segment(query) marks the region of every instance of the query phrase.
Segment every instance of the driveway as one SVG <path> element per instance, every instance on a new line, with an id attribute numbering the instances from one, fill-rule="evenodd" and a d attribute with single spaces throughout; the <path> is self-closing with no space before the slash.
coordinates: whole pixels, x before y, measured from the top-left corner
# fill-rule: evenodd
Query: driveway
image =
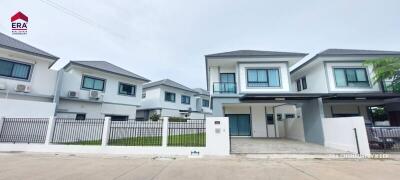
<path id="1" fill-rule="evenodd" d="M 321 145 L 311 143 L 307 143 L 299 141 L 281 138 L 251 138 L 231 137 L 231 153 L 246 154 L 338 154 L 347 153 L 343 151 L 330 148 L 325 147 Z"/>
<path id="2" fill-rule="evenodd" d="M 136 179 L 140 180 L 153 179 L 170 179 L 177 180 L 218 179 L 225 180 L 244 179 L 248 180 L 253 179 L 296 179 L 300 180 L 305 179 L 361 179 L 365 180 L 370 179 L 398 179 L 400 175 L 400 162 L 395 160 L 319 160 L 261 159 L 250 159 L 238 156 L 232 156 L 224 158 L 209 157 L 189 159 L 191 158 L 180 157 L 174 160 L 168 159 L 153 159 L 152 157 L 132 156 L 79 155 L 32 154 L 20 153 L 0 153 L 0 179 L 101 179 Z"/>

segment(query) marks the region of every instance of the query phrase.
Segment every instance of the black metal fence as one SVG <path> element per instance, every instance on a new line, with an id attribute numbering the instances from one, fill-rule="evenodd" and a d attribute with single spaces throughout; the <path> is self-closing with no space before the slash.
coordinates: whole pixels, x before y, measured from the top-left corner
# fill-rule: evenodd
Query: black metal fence
<path id="1" fill-rule="evenodd" d="M 46 138 L 46 134 L 49 120 L 46 118 L 4 118 L 4 119 L 0 135 L 0 142 L 24 143 L 44 143 Z"/>
<path id="2" fill-rule="evenodd" d="M 366 129 L 367 131 L 368 139 L 371 152 L 400 152 L 400 127 L 367 127 Z"/>
<path id="3" fill-rule="evenodd" d="M 156 121 L 138 121 L 131 119 L 127 121 L 111 121 L 109 138 L 108 145 L 121 146 L 162 146 L 162 134 L 163 122 L 162 120 Z"/>
<path id="4" fill-rule="evenodd" d="M 186 121 L 178 122 L 169 122 L 168 125 L 168 141 L 167 145 L 170 146 L 175 146 L 196 147 L 204 147 L 206 144 L 206 123 L 205 119 L 187 119 Z"/>
<path id="5" fill-rule="evenodd" d="M 77 120 L 73 119 L 57 118 L 55 121 L 53 136 L 51 142 L 55 144 L 64 144 L 87 145 L 101 145 L 102 136 L 104 124 L 104 119 L 93 119 Z"/>

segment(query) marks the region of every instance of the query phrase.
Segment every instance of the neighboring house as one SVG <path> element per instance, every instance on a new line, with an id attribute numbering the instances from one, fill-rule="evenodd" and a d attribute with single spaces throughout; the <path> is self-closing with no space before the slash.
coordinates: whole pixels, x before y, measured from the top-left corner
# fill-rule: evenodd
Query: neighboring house
<path id="1" fill-rule="evenodd" d="M 59 76 L 60 81 L 58 93 L 59 98 L 56 111 L 57 117 L 82 119 L 89 118 L 102 118 L 108 115 L 113 120 L 124 120 L 136 118 L 136 109 L 141 105 L 142 93 L 142 88 L 144 83 L 149 82 L 149 80 L 143 77 L 121 68 L 105 61 L 71 61 L 60 71 Z"/>
<path id="2" fill-rule="evenodd" d="M 25 43 L 10 37 L 4 34 L 0 33 L 0 116 L 15 117 L 47 117 L 54 116 L 55 106 L 54 97 L 57 75 L 57 71 L 51 70 L 50 68 L 59 58 L 44 51 L 36 48 Z"/>
<path id="3" fill-rule="evenodd" d="M 400 126 L 400 105 L 392 102 L 389 100 L 400 96 L 398 94 L 394 94 L 389 91 L 386 86 L 387 82 L 373 83 L 374 73 L 372 67 L 363 65 L 364 60 L 376 59 L 387 56 L 396 56 L 400 57 L 400 52 L 392 51 L 360 50 L 346 49 L 329 49 L 319 53 L 306 62 L 293 68 L 291 72 L 291 76 L 292 92 L 305 93 L 317 93 L 324 94 L 324 113 L 325 117 L 336 117 L 363 116 L 367 125 L 381 120 L 373 119 L 372 113 L 376 108 L 383 107 L 389 112 L 388 117 L 390 121 L 390 125 Z"/>
<path id="4" fill-rule="evenodd" d="M 192 89 L 194 90 L 198 93 L 195 95 L 196 99 L 196 111 L 202 112 L 205 113 L 211 114 L 212 112 L 210 108 L 210 93 L 208 91 L 201 88 L 196 88 Z"/>
<path id="5" fill-rule="evenodd" d="M 288 104 L 282 96 L 291 93 L 291 86 L 289 72 L 289 67 L 305 57 L 308 54 L 301 53 L 266 51 L 242 50 L 229 52 L 205 55 L 206 65 L 207 87 L 211 94 L 212 116 L 227 116 L 230 120 L 230 136 L 272 137 L 293 137 L 295 139 L 304 140 L 302 121 L 296 121 L 292 123 L 292 119 L 298 118 L 295 104 Z M 285 134 L 285 128 L 287 125 L 283 124 L 283 119 L 290 119 L 290 125 L 291 130 Z"/>
<path id="6" fill-rule="evenodd" d="M 153 114 L 157 114 L 163 117 L 179 117 L 196 119 L 199 118 L 204 118 L 205 113 L 197 110 L 196 103 L 197 105 L 196 99 L 197 91 L 173 81 L 168 79 L 164 79 L 162 80 L 148 83 L 143 86 L 142 102 L 142 106 L 138 110 L 137 115 L 139 119 L 148 120 Z"/>

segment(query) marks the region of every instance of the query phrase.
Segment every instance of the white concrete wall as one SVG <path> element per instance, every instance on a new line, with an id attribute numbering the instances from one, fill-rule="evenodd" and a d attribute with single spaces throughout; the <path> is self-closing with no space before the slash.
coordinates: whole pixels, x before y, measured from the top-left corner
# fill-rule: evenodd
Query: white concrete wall
<path id="1" fill-rule="evenodd" d="M 54 117 L 56 104 L 51 102 L 28 101 L 22 100 L 4 99 L 0 99 L 0 117 L 3 117 L 2 116 L 11 118 L 12 117 L 22 117 L 20 118 L 26 117 L 43 118 L 47 118 L 53 116 Z"/>
<path id="2" fill-rule="evenodd" d="M 285 136 L 284 137 L 291 139 L 302 141 L 304 142 L 305 140 L 304 133 L 303 118 L 301 113 L 301 109 L 296 107 L 292 105 L 287 105 L 285 106 L 280 106 L 276 108 L 276 112 L 282 114 L 283 121 L 284 125 Z M 285 114 L 295 114 L 296 118 L 285 118 Z"/>
<path id="3" fill-rule="evenodd" d="M 358 114 L 364 118 L 366 124 L 367 123 L 372 123 L 372 121 L 369 117 L 368 112 L 368 106 L 371 106 L 375 104 L 370 104 L 370 105 L 362 103 L 356 104 L 343 103 L 341 104 L 336 103 L 334 104 L 324 104 L 324 111 L 325 117 L 329 118 L 332 117 L 333 113 L 339 114 Z"/>
<path id="4" fill-rule="evenodd" d="M 143 90 L 146 95 L 146 97 L 142 99 L 142 100 L 140 108 L 150 108 L 161 107 L 161 89 L 158 87 L 151 87 L 153 88 L 148 88 Z"/>
<path id="5" fill-rule="evenodd" d="M 355 138 L 354 127 L 357 131 L 358 145 L 359 143 L 360 154 L 365 155 L 369 155 L 370 153 L 369 145 L 365 126 L 363 117 L 348 117 L 344 118 L 324 118 L 322 123 L 323 123 L 325 146 L 354 153 L 358 153 L 357 147 L 356 136 Z"/>
<path id="6" fill-rule="evenodd" d="M 28 94 L 32 94 L 46 96 L 53 96 L 55 91 L 55 85 L 57 76 L 57 72 L 48 68 L 52 64 L 53 60 L 43 58 L 31 55 L 20 53 L 14 52 L 9 50 L 1 49 L 0 47 L 0 59 L 2 59 L 25 63 L 32 64 L 31 71 L 31 76 L 29 80 L 12 79 L 0 76 L 0 84 L 5 84 L 8 91 L 11 92 L 15 92 L 16 85 L 21 84 L 26 85 L 31 87 L 31 92 Z"/>
<path id="7" fill-rule="evenodd" d="M 289 71 L 286 63 L 253 63 L 249 64 L 239 64 L 239 79 L 238 83 L 240 87 L 239 92 L 240 93 L 274 93 L 289 92 L 290 90 L 290 80 L 288 76 Z M 247 73 L 246 69 L 248 68 L 277 68 L 279 69 L 280 81 L 280 87 L 247 87 Z"/>
<path id="8" fill-rule="evenodd" d="M 297 79 L 304 77 L 306 77 L 307 87 L 307 89 L 300 91 L 299 92 L 300 93 L 328 93 L 328 88 L 324 64 L 321 62 L 313 65 L 307 66 L 291 74 L 291 92 L 298 92 L 297 89 L 297 85 L 296 83 Z"/>
<path id="9" fill-rule="evenodd" d="M 266 122 L 265 106 L 261 106 L 263 105 L 259 106 L 252 106 L 251 111 L 251 118 L 252 132 L 252 136 L 255 137 L 267 137 Z"/>
<path id="10" fill-rule="evenodd" d="M 374 73 L 371 65 L 367 67 L 363 66 L 362 62 L 357 63 L 357 62 L 350 63 L 342 62 L 336 62 L 334 63 L 326 63 L 326 68 L 328 79 L 328 86 L 330 91 L 333 92 L 380 92 L 379 84 L 373 84 L 372 78 L 374 77 Z M 339 68 L 341 67 L 349 67 L 362 68 L 366 68 L 367 72 L 367 75 L 370 83 L 370 87 L 336 87 L 336 83 L 333 68 Z"/>

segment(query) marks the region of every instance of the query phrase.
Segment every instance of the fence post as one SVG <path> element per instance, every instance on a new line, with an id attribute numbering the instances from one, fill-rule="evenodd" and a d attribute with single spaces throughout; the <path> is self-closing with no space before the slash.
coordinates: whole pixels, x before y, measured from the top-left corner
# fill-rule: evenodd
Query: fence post
<path id="1" fill-rule="evenodd" d="M 0 135 L 2 130 L 3 124 L 5 117 L 1 116 L 3 117 L 0 117 Z"/>
<path id="2" fill-rule="evenodd" d="M 49 145 L 51 142 L 53 136 L 55 125 L 55 117 L 51 116 L 49 119 L 47 130 L 45 142 L 46 145 Z"/>
<path id="3" fill-rule="evenodd" d="M 107 146 L 109 137 L 111 122 L 111 117 L 105 117 L 103 129 L 102 139 L 101 144 L 101 146 Z"/>
<path id="4" fill-rule="evenodd" d="M 167 147 L 168 139 L 168 119 L 170 118 L 166 117 L 163 117 L 162 135 L 162 147 Z"/>

